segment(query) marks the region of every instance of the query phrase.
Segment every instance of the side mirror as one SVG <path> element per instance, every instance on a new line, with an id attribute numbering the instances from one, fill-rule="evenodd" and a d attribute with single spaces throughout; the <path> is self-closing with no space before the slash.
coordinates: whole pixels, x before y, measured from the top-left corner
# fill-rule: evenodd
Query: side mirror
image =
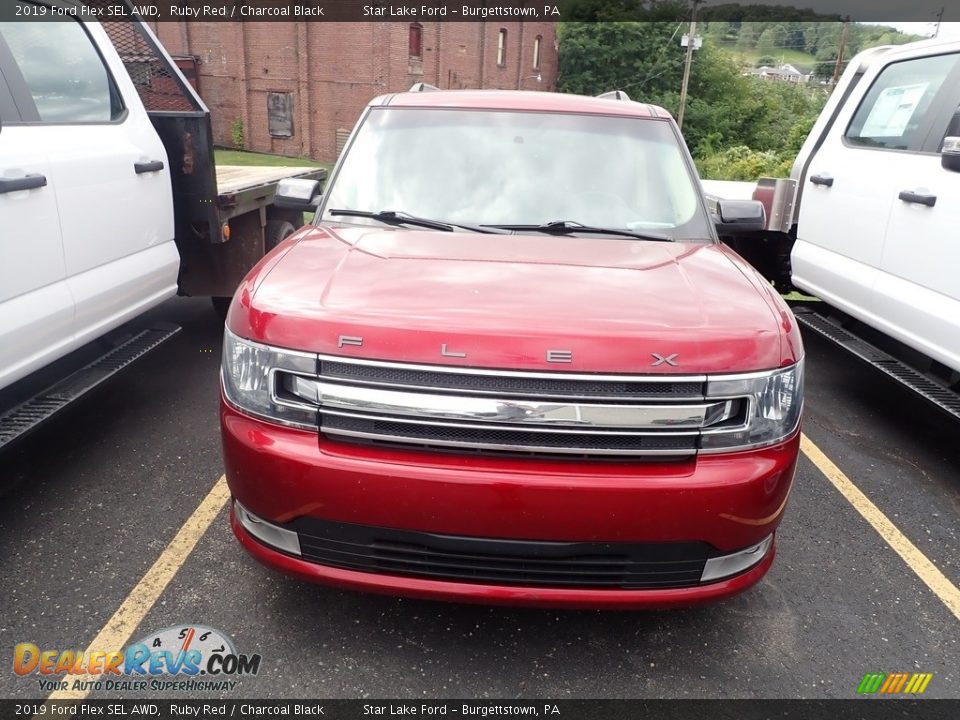
<path id="1" fill-rule="evenodd" d="M 941 164 L 944 169 L 955 172 L 960 172 L 960 137 L 949 136 L 944 139 L 941 151 Z"/>
<path id="2" fill-rule="evenodd" d="M 315 180 L 292 178 L 288 178 L 280 181 L 277 185 L 274 200 L 274 206 L 280 208 L 307 211 L 316 209 L 319 205 L 321 191 L 319 181 Z"/>
<path id="3" fill-rule="evenodd" d="M 730 200 L 718 199 L 716 203 L 715 216 L 715 222 L 718 234 L 722 236 L 738 235 L 753 232 L 766 230 L 766 213 L 762 202 L 751 200 Z"/>

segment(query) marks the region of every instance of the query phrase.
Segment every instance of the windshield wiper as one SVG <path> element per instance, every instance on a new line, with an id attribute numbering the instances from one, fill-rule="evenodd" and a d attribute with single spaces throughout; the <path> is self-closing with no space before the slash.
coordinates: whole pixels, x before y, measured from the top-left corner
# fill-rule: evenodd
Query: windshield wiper
<path id="1" fill-rule="evenodd" d="M 562 220 L 535 225 L 502 225 L 484 226 L 519 232 L 528 231 L 555 234 L 571 234 L 575 233 L 602 234 L 628 237 L 645 240 L 668 242 L 673 242 L 673 238 L 666 235 L 656 233 L 640 232 L 624 229 L 588 226 L 574 221 Z"/>
<path id="2" fill-rule="evenodd" d="M 490 226 L 482 226 L 454 223 L 450 223 L 424 218 L 416 217 L 403 212 L 391 210 L 373 211 L 364 211 L 345 209 L 333 209 L 328 211 L 331 216 L 341 216 L 370 218 L 389 225 L 398 226 L 407 225 L 421 227 L 440 231 L 451 232 L 455 229 L 462 229 L 478 233 L 493 234 L 509 234 L 509 229 Z"/>

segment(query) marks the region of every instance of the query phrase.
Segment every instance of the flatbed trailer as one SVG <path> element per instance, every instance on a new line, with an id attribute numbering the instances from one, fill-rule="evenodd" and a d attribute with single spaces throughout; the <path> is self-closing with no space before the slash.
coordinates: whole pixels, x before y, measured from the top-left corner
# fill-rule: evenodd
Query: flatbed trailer
<path id="1" fill-rule="evenodd" d="M 313 167 L 277 167 L 216 165 L 216 174 L 219 205 L 222 217 L 224 212 L 229 212 L 231 217 L 271 202 L 274 194 L 276 183 L 283 179 L 289 178 L 324 179 L 327 173 L 323 168 Z"/>

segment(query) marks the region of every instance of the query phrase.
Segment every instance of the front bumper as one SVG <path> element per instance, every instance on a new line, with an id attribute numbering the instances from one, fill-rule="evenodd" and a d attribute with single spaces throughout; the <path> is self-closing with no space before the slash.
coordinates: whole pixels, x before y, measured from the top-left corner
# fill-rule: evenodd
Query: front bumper
<path id="1" fill-rule="evenodd" d="M 779 446 L 751 452 L 705 456 L 683 462 L 578 462 L 435 454 L 331 442 L 316 433 L 276 426 L 249 417 L 222 403 L 221 417 L 228 482 L 235 500 L 264 522 L 285 528 L 305 519 L 469 538 L 540 542 L 651 544 L 698 543 L 709 545 L 711 557 L 734 554 L 770 539 L 779 524 L 793 480 L 799 444 L 798 435 Z M 258 541 L 239 520 L 234 506 L 231 517 L 232 528 L 243 546 L 262 563 L 304 579 L 342 587 L 396 595 L 472 602 L 590 608 L 664 607 L 709 602 L 741 592 L 760 580 L 770 567 L 776 550 L 772 542 L 748 567 L 732 577 L 680 587 L 553 587 L 364 571 L 309 561 Z"/>

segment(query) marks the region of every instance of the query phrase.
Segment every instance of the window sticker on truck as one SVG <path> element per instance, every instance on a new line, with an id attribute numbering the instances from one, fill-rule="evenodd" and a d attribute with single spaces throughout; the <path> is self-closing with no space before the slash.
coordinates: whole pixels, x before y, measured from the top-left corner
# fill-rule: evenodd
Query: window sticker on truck
<path id="1" fill-rule="evenodd" d="M 899 137 L 903 135 L 929 86 L 929 83 L 919 83 L 914 85 L 898 87 L 890 87 L 883 90 L 864 124 L 863 131 L 864 135 Z"/>

